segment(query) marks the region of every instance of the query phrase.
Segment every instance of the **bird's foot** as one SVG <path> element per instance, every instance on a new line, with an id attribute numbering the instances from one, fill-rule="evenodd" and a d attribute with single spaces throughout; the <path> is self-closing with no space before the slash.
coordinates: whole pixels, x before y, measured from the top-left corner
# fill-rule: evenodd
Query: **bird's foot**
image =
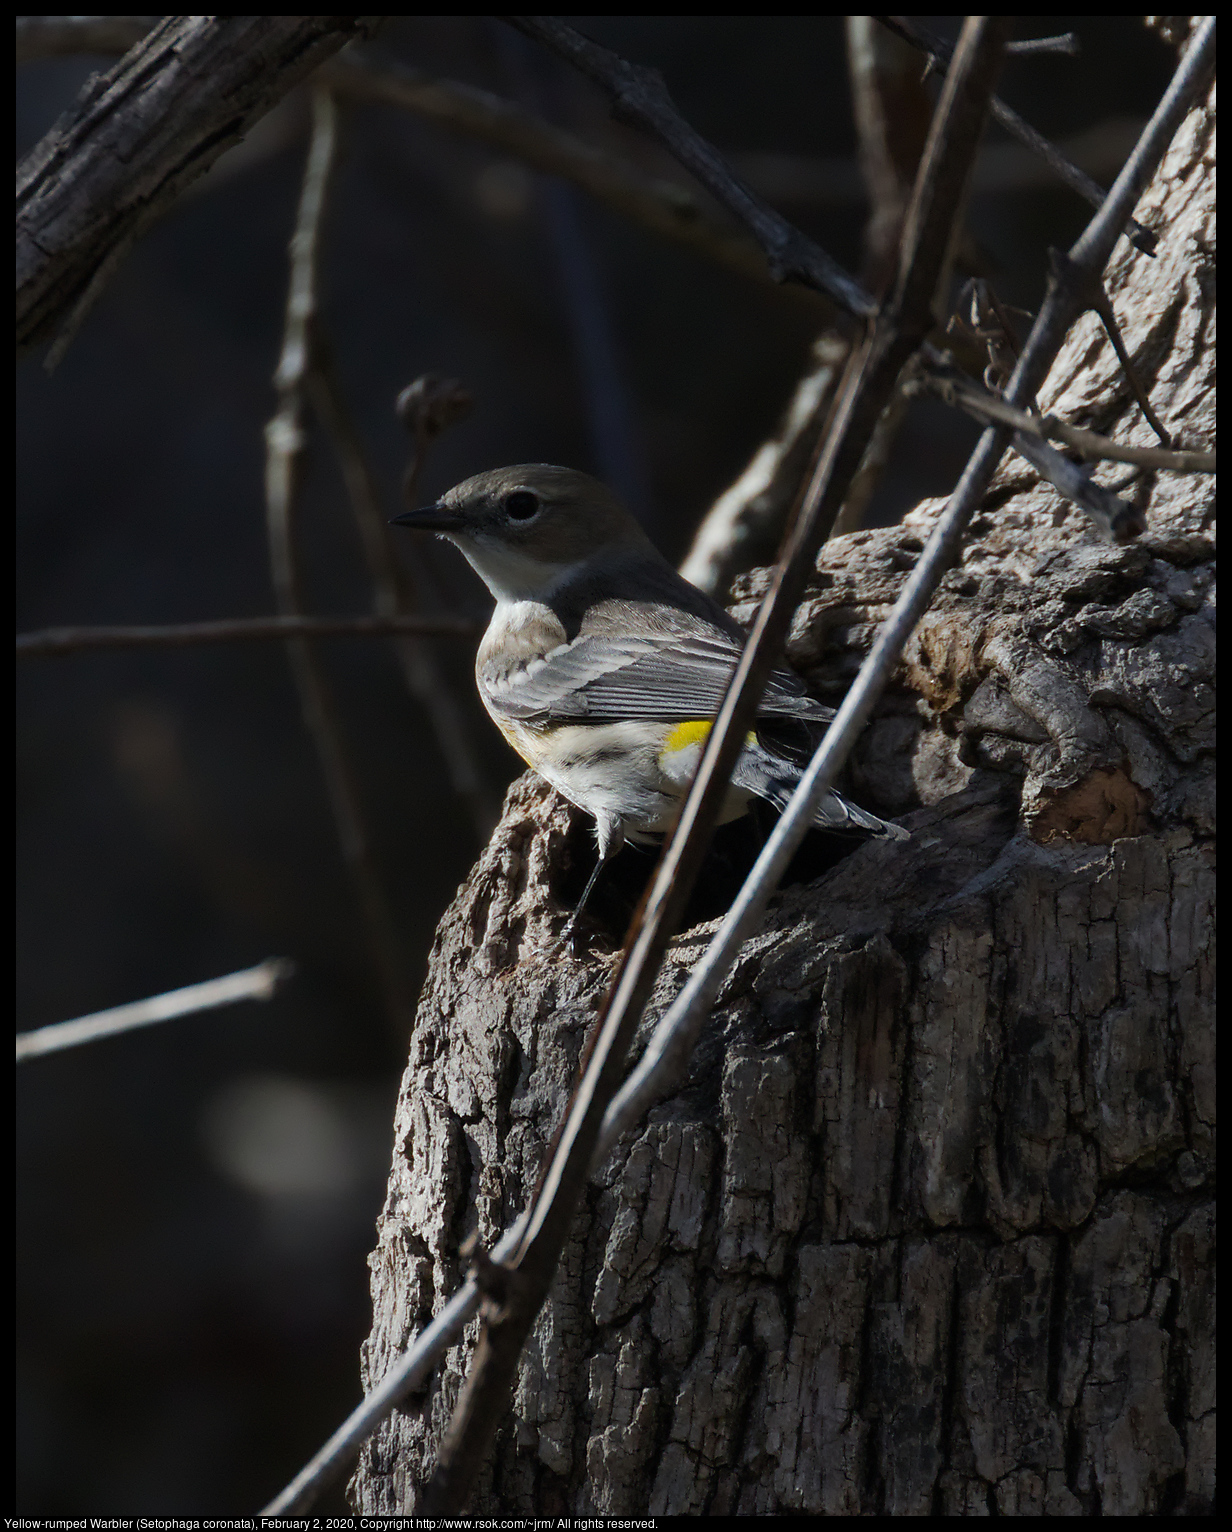
<path id="1" fill-rule="evenodd" d="M 583 938 L 578 926 L 577 911 L 570 917 L 561 933 L 548 949 L 547 956 L 548 960 L 556 960 L 566 953 L 576 960 L 582 956 L 584 945 Z"/>

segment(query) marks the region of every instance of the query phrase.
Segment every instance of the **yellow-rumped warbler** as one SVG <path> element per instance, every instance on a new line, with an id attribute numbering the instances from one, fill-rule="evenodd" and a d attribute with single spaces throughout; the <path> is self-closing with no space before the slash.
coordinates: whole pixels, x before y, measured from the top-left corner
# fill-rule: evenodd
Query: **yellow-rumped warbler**
<path id="1" fill-rule="evenodd" d="M 495 612 L 477 653 L 476 672 L 480 699 L 507 740 L 530 766 L 595 821 L 600 859 L 578 905 L 584 904 L 604 863 L 629 839 L 642 840 L 671 828 L 747 636 L 721 605 L 678 575 L 605 485 L 578 471 L 536 463 L 481 473 L 452 488 L 434 505 L 394 517 L 396 525 L 435 531 L 456 544 L 496 598 Z M 778 668 L 767 682 L 754 727 L 737 762 L 720 823 L 740 817 L 754 795 L 783 808 L 834 711 L 809 697 L 796 674 Z M 815 814 L 818 827 L 905 838 L 908 833 L 830 792 Z"/>

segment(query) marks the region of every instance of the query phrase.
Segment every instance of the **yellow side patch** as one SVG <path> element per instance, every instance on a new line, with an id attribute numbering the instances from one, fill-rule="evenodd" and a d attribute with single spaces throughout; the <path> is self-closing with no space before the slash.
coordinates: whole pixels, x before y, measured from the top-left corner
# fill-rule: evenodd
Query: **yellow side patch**
<path id="1" fill-rule="evenodd" d="M 713 720 L 694 720 L 679 723 L 670 730 L 664 742 L 661 754 L 670 755 L 705 741 L 712 728 Z M 747 743 L 754 744 L 756 736 L 751 731 L 747 736 Z"/>

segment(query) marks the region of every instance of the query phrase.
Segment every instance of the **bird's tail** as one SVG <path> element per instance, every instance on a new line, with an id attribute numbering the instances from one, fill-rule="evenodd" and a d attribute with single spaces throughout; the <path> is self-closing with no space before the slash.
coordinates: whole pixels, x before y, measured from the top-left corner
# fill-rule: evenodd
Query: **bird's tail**
<path id="1" fill-rule="evenodd" d="M 733 776 L 733 784 L 766 800 L 782 813 L 800 780 L 803 771 L 793 763 L 773 754 L 759 743 L 752 743 L 743 751 Z M 822 801 L 814 816 L 815 827 L 831 831 L 857 831 L 882 837 L 903 840 L 910 838 L 910 832 L 898 824 L 887 821 L 852 803 L 833 789 Z"/>

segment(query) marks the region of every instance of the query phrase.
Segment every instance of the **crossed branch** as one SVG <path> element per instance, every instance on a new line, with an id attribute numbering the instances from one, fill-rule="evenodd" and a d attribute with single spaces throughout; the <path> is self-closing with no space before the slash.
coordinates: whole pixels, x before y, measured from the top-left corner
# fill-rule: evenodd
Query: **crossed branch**
<path id="1" fill-rule="evenodd" d="M 965 526 L 979 504 L 1011 437 L 1009 424 L 987 427 L 905 587 L 803 779 L 709 949 L 659 1026 L 636 1070 L 619 1086 L 624 1052 L 664 951 L 671 922 L 692 885 L 738 741 L 742 739 L 806 572 L 900 368 L 924 338 L 948 237 L 1004 44 L 1004 26 L 995 22 L 968 20 L 946 78 L 908 221 L 894 294 L 849 366 L 827 436 L 677 827 L 627 939 L 624 955 L 594 1031 L 586 1072 L 577 1085 L 532 1205 L 315 1458 L 267 1508 L 269 1515 L 304 1510 L 402 1396 L 422 1384 L 488 1295 L 483 1332 L 422 1507 L 437 1515 L 463 1506 L 492 1434 L 507 1408 L 509 1386 L 525 1336 L 548 1286 L 579 1195 L 590 1171 L 650 1104 L 671 1091 L 737 952 L 760 918 L 768 898 L 855 742 L 911 633 L 958 551 Z M 1068 255 L 1074 268 L 1097 278 L 1183 117 L 1202 87 L 1214 53 L 1214 19 L 1198 28 L 1164 97 L 1103 204 Z M 1005 392 L 1006 405 L 1019 412 L 1033 398 L 1086 299 L 1062 271 L 1057 273 Z"/>
<path id="2" fill-rule="evenodd" d="M 1206 79 L 1214 53 L 1214 18 L 1199 25 L 1166 93 L 1109 193 L 1067 180 L 1098 206 L 1084 234 L 1053 269 L 1046 298 L 1002 396 L 980 389 L 929 343 L 950 244 L 985 118 L 1008 113 L 992 92 L 1009 31 L 1005 19 L 969 18 L 952 53 L 922 38 L 945 76 L 900 244 L 897 277 L 880 305 L 822 249 L 740 183 L 715 149 L 679 115 L 658 73 L 634 66 L 553 18 L 509 18 L 520 30 L 551 48 L 609 92 L 616 114 L 657 139 L 742 223 L 762 250 L 774 277 L 820 291 L 861 327 L 764 600 L 671 840 L 631 927 L 617 972 L 592 1033 L 585 1071 L 579 1079 L 531 1205 L 491 1252 L 473 1251 L 473 1274 L 330 1442 L 265 1512 L 276 1515 L 305 1508 L 400 1397 L 420 1383 L 482 1304 L 485 1322 L 466 1385 L 444 1439 L 422 1509 L 431 1514 L 460 1510 L 503 1414 L 523 1341 L 545 1296 L 586 1179 L 646 1106 L 672 1089 L 725 976 L 855 742 L 912 631 L 958 551 L 964 531 L 1010 442 L 1113 536 L 1132 534 L 1121 502 L 1046 443 L 1051 436 L 1085 455 L 1173 471 L 1214 471 L 1214 455 L 1172 450 L 1141 389 L 1138 400 L 1166 446 L 1129 449 L 1031 410 L 1036 393 L 1073 322 L 1088 307 L 1109 318 L 1101 274 L 1122 232 L 1150 254 L 1155 236 L 1131 221 L 1133 208 Z M 639 1065 L 622 1084 L 625 1056 L 677 919 L 692 890 L 734 762 L 814 561 L 904 368 L 915 358 L 914 378 L 988 424 L 902 593 L 786 810 L 701 963 L 657 1029 Z M 282 410 L 270 427 L 271 523 L 281 498 L 290 503 L 302 397 L 310 375 L 308 335 L 292 295 L 284 350 Z M 126 214 L 91 273 L 55 296 L 30 297 L 24 338 L 28 341 L 67 318 L 71 330 L 133 236 L 174 192 L 169 182 L 141 211 Z M 322 147 L 326 171 L 310 157 L 300 225 L 316 230 L 313 175 L 324 185 L 330 153 Z M 28 193 L 39 190 L 39 165 L 26 161 Z M 285 622 L 317 623 L 284 602 Z M 897 17 L 894 30 L 907 36 L 913 28 Z"/>

